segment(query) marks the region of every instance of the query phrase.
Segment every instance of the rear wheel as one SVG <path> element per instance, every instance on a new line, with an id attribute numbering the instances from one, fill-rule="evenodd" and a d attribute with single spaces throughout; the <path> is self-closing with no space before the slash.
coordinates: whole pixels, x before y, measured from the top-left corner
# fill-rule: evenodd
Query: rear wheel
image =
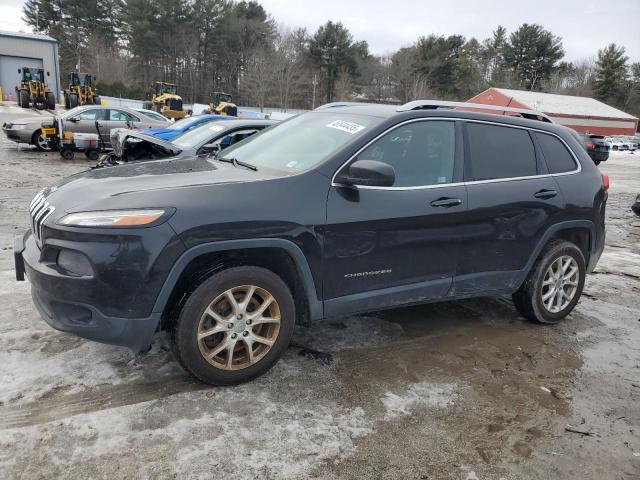
<path id="1" fill-rule="evenodd" d="M 46 94 L 47 108 L 47 109 L 51 110 L 55 110 L 55 97 L 53 93 L 51 92 L 50 92 Z"/>
<path id="2" fill-rule="evenodd" d="M 38 150 L 43 151 L 51 151 L 52 147 L 47 138 L 42 134 L 41 130 L 37 130 L 32 137 L 32 142 Z"/>
<path id="3" fill-rule="evenodd" d="M 295 321 L 295 306 L 290 290 L 278 276 L 266 269 L 246 266 L 228 269 L 213 276 L 200 285 L 191 295 L 183 307 L 173 331 L 173 339 L 177 358 L 184 368 L 203 382 L 216 385 L 228 385 L 237 384 L 258 376 L 269 370 L 284 353 L 292 337 Z"/>
<path id="4" fill-rule="evenodd" d="M 575 244 L 565 241 L 554 241 L 548 245 L 542 253 L 519 290 L 513 294 L 514 304 L 519 312 L 526 318 L 543 323 L 557 323 L 571 312 L 579 300 L 584 286 L 586 270 L 584 257 L 581 251 Z"/>
<path id="5" fill-rule="evenodd" d="M 78 106 L 79 104 L 79 99 L 77 94 L 73 93 L 72 93 L 70 94 L 69 95 L 69 108 L 74 108 Z"/>
<path id="6" fill-rule="evenodd" d="M 20 90 L 19 93 L 18 103 L 21 108 L 29 108 L 30 104 L 30 98 L 29 94 L 27 90 Z"/>

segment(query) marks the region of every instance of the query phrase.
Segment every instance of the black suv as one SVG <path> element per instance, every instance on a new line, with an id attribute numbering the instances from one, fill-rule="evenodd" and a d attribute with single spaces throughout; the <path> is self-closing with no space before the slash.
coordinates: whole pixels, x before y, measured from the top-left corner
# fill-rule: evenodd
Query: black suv
<path id="1" fill-rule="evenodd" d="M 537 114 L 499 107 L 501 115 L 470 111 L 478 106 L 419 101 L 400 106 L 330 104 L 272 127 L 213 156 L 158 160 L 78 173 L 37 194 L 30 206 L 32 227 L 15 245 L 17 279 L 29 278 L 36 308 L 52 327 L 94 340 L 145 351 L 159 329 L 171 332 L 178 361 L 197 378 L 213 384 L 235 384 L 267 371 L 286 350 L 296 323 L 412 304 L 491 295 L 512 295 L 516 308 L 525 318 L 554 324 L 571 312 L 581 296 L 586 273 L 593 270 L 603 250 L 608 179 L 602 176 L 574 135 Z"/>
<path id="2" fill-rule="evenodd" d="M 608 160 L 610 147 L 606 144 L 604 135 L 586 134 L 579 134 L 583 146 L 596 165 L 598 165 L 602 162 Z"/>

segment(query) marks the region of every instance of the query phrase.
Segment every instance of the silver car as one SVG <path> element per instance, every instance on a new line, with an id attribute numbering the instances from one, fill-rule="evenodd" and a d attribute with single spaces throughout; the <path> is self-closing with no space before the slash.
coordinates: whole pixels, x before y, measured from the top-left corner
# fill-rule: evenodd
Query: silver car
<path id="1" fill-rule="evenodd" d="M 81 133 L 97 133 L 96 123 L 105 146 L 109 146 L 111 128 L 133 128 L 137 129 L 166 127 L 166 122 L 126 107 L 87 105 L 74 108 L 58 115 L 63 121 L 65 130 Z M 33 144 L 40 150 L 47 151 L 52 148 L 41 133 L 42 124 L 47 122 L 51 118 L 44 116 L 15 119 L 3 124 L 3 131 L 9 139 L 18 143 Z"/>

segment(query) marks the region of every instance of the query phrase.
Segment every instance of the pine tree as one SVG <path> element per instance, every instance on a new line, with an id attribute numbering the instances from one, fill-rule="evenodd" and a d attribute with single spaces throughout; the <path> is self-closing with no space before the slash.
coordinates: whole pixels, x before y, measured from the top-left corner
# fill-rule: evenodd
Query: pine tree
<path id="1" fill-rule="evenodd" d="M 624 105 L 628 77 L 627 66 L 628 57 L 626 56 L 624 47 L 619 47 L 613 43 L 598 51 L 598 56 L 594 84 L 594 96 L 601 101 L 621 107 Z"/>

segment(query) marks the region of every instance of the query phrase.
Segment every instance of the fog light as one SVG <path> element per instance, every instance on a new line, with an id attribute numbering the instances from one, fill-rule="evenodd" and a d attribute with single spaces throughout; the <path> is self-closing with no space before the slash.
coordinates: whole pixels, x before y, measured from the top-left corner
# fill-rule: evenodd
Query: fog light
<path id="1" fill-rule="evenodd" d="M 59 253 L 57 259 L 58 266 L 66 272 L 75 276 L 93 276 L 93 269 L 88 259 L 81 253 L 75 251 L 63 249 Z"/>

